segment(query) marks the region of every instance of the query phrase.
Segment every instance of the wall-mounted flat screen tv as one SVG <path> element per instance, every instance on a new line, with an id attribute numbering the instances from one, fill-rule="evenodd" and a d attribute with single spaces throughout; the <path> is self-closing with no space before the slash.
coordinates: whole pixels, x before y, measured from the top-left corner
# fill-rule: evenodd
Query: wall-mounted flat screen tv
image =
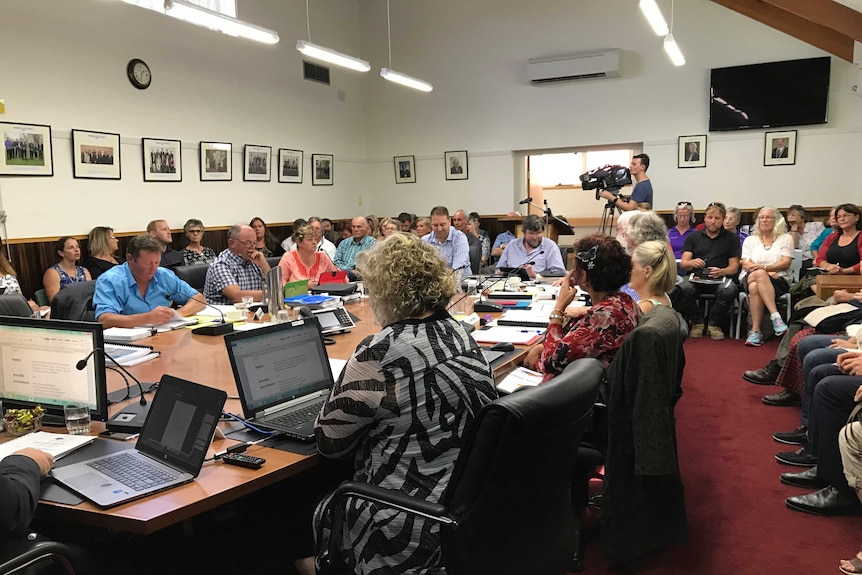
<path id="1" fill-rule="evenodd" d="M 715 131 L 779 127 L 826 123 L 831 57 L 814 58 L 711 69 L 709 131 Z"/>

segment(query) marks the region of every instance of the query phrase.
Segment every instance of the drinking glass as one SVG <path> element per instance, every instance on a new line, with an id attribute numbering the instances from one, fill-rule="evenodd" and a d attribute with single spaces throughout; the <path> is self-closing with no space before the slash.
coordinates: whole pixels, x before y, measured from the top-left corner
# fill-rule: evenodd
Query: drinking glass
<path id="1" fill-rule="evenodd" d="M 72 435 L 85 435 L 90 433 L 90 424 L 91 420 L 89 408 L 85 406 L 66 405 L 64 410 L 67 432 Z"/>

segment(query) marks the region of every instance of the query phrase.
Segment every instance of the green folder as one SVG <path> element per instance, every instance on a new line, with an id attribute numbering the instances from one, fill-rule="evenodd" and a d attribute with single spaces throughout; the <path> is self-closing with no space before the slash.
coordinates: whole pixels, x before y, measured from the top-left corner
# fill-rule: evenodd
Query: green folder
<path id="1" fill-rule="evenodd" d="M 299 281 L 289 282 L 284 285 L 284 298 L 286 298 L 308 294 L 309 292 L 308 286 L 309 280 L 297 280 Z"/>

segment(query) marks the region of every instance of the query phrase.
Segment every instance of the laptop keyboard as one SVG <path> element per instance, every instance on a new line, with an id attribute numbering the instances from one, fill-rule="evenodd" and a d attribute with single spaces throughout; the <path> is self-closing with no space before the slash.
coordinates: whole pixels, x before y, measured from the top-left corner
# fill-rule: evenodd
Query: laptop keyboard
<path id="1" fill-rule="evenodd" d="M 292 412 L 288 412 L 271 418 L 267 418 L 265 423 L 278 425 L 284 427 L 294 427 L 312 420 L 316 417 L 326 399 L 307 406 L 303 409 Z"/>
<path id="2" fill-rule="evenodd" d="M 139 491 L 168 483 L 174 480 L 175 476 L 141 460 L 128 453 L 123 453 L 113 457 L 98 460 L 88 463 L 89 466 L 134 490 Z"/>

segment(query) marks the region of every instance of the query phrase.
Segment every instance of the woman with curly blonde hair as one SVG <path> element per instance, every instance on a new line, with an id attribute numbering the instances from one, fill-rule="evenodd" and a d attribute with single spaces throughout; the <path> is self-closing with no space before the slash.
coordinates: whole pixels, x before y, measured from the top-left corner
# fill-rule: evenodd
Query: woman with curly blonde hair
<path id="1" fill-rule="evenodd" d="M 446 312 L 446 304 L 455 292 L 455 279 L 433 247 L 410 234 L 395 234 L 357 256 L 357 267 L 365 282 L 374 316 L 384 329 L 363 341 L 354 352 L 318 417 L 315 429 L 319 451 L 325 456 L 341 458 L 353 454 L 355 471 L 353 479 L 410 493 L 426 493 L 426 500 L 437 503 L 444 492 L 465 434 L 479 408 L 497 398 L 491 371 L 477 344 L 460 324 Z M 421 565 L 423 572 L 440 568 L 439 526 L 394 510 L 379 509 L 374 503 L 355 501 L 346 511 L 341 550 L 352 572 L 399 572 L 407 565 Z M 317 533 L 326 499 L 318 507 L 314 522 Z"/>

